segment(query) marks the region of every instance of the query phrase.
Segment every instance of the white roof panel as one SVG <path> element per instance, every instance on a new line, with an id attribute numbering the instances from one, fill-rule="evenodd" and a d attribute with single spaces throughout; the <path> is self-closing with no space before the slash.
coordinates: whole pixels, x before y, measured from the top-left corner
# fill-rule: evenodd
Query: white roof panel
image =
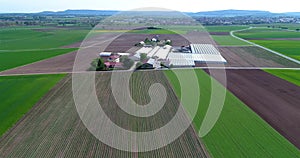
<path id="1" fill-rule="evenodd" d="M 167 45 L 165 46 L 160 48 L 153 56 L 156 56 L 160 59 L 166 59 L 172 48 L 172 46 Z"/>
<path id="2" fill-rule="evenodd" d="M 161 47 L 157 46 L 155 48 L 150 51 L 147 55 L 147 57 L 153 57 L 154 55 L 160 48 Z"/>
<path id="3" fill-rule="evenodd" d="M 147 54 L 154 49 L 151 47 L 143 47 L 136 52 L 138 54 L 144 53 Z"/>
<path id="4" fill-rule="evenodd" d="M 221 55 L 205 54 L 200 54 L 182 53 L 170 53 L 167 58 L 170 62 L 170 64 L 172 64 L 175 66 L 195 66 L 195 63 L 193 62 L 213 63 L 226 63 L 226 61 Z"/>
<path id="5" fill-rule="evenodd" d="M 209 44 L 191 44 L 191 49 L 193 54 L 210 54 L 219 55 L 221 54 L 213 45 Z"/>

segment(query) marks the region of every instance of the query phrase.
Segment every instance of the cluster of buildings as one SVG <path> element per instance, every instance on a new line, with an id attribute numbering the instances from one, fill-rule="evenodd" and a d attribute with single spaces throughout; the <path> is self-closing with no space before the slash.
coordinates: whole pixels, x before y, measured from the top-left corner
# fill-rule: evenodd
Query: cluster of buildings
<path id="1" fill-rule="evenodd" d="M 153 65 L 153 68 L 159 68 L 162 64 L 169 67 L 195 67 L 196 65 L 203 64 L 224 64 L 228 62 L 225 59 L 217 49 L 213 45 L 209 44 L 192 44 L 186 47 L 173 47 L 169 45 L 152 47 L 144 47 L 137 51 L 135 55 L 134 56 L 136 60 L 138 60 L 140 56 L 141 53 L 146 54 L 149 59 L 149 63 L 148 61 L 147 64 L 152 64 L 155 60 L 156 64 Z M 157 64 L 157 62 L 163 63 L 161 64 Z"/>
<path id="2" fill-rule="evenodd" d="M 141 62 L 141 54 L 147 55 L 147 60 L 142 62 L 141 68 L 149 69 L 150 68 L 154 69 L 158 69 L 163 66 L 170 67 L 195 67 L 196 65 L 207 64 L 226 64 L 227 62 L 225 58 L 221 54 L 216 47 L 210 44 L 192 44 L 188 46 L 178 47 L 173 47 L 169 45 L 161 46 L 146 46 L 142 47 L 134 53 L 108 53 L 106 52 L 100 53 L 100 58 L 104 58 L 106 67 L 115 67 L 122 66 L 119 60 L 120 56 L 126 55 L 131 59 L 137 62 Z"/>
<path id="3" fill-rule="evenodd" d="M 108 68 L 123 68 L 123 63 L 120 62 L 121 55 L 122 56 L 128 56 L 131 54 L 129 53 L 119 53 L 105 52 L 101 52 L 99 55 L 104 61 L 105 66 Z"/>

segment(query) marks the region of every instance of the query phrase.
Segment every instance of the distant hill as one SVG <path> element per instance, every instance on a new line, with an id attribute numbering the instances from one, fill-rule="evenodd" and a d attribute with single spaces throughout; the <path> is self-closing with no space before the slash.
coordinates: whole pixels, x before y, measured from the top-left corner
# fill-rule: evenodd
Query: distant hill
<path id="1" fill-rule="evenodd" d="M 108 15 L 113 15 L 119 12 L 120 11 L 108 10 L 67 10 L 65 11 L 60 11 L 56 12 L 48 11 L 41 12 L 38 14 L 42 14 L 51 15 L 49 14 L 56 15 L 106 15 L 110 16 Z"/>
<path id="2" fill-rule="evenodd" d="M 289 13 L 285 13 L 285 15 L 290 16 L 296 16 L 300 17 L 300 12 L 287 12 Z"/>
<path id="3" fill-rule="evenodd" d="M 196 16 L 201 17 L 199 16 L 206 17 L 227 17 L 246 16 L 262 16 L 266 17 L 283 16 L 296 16 L 300 17 L 300 12 L 296 12 L 278 13 L 273 13 L 268 11 L 248 10 L 218 10 L 220 11 L 216 11 L 196 12 L 197 13 L 190 12 L 186 12 L 184 13 L 190 16 Z M 53 15 L 100 15 L 104 15 L 108 16 L 113 15 L 120 12 L 121 11 L 111 10 L 67 10 L 63 11 L 60 11 L 56 12 L 50 11 L 46 11 L 38 13 L 34 13 L 34 14 Z M 127 11 L 126 14 L 136 13 L 136 11 Z M 161 11 L 156 11 L 158 16 L 159 15 L 163 15 Z M 148 13 L 147 12 L 147 11 L 143 13 L 144 14 Z"/>
<path id="4" fill-rule="evenodd" d="M 279 14 L 268 12 L 270 11 L 265 11 L 247 10 L 221 10 L 219 11 L 210 11 L 204 12 L 192 13 L 188 13 L 188 15 L 194 16 L 198 16 L 215 17 L 227 17 L 244 16 L 275 16 Z"/>

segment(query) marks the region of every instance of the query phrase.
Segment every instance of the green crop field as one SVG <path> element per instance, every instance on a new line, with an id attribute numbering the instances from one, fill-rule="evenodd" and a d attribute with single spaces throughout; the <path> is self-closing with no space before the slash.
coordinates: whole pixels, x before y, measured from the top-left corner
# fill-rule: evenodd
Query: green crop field
<path id="1" fill-rule="evenodd" d="M 237 39 L 229 35 L 213 35 L 211 36 L 217 43 L 218 44 L 222 46 L 240 46 L 251 45 L 243 41 Z"/>
<path id="2" fill-rule="evenodd" d="M 229 158 L 238 157 L 300 157 L 300 153 L 298 149 L 289 142 L 269 125 L 237 98 L 233 94 L 228 91 L 222 113 L 218 121 L 210 133 L 203 138 L 202 139 L 207 149 L 213 157 L 231 157 Z M 196 116 L 193 120 L 194 126 L 198 131 L 206 113 L 210 99 L 211 93 L 211 86 L 210 88 L 211 79 L 208 74 L 201 70 L 196 70 L 196 73 L 199 79 L 200 90 L 200 101 L 198 111 Z M 176 93 L 179 97 L 181 95 L 180 91 L 181 91 L 180 85 L 175 74 L 171 71 L 166 71 L 165 73 L 173 86 Z M 184 106 L 188 113 L 190 108 L 188 104 Z M 187 71 L 195 71 L 193 70 L 175 70 L 184 73 Z M 218 83 L 217 83 L 219 88 L 225 88 Z M 214 79 L 213 82 L 217 82 Z"/>
<path id="3" fill-rule="evenodd" d="M 268 27 L 268 26 L 277 28 L 284 27 L 288 28 L 289 30 L 293 30 L 300 29 L 300 24 L 290 23 L 276 23 L 272 24 L 254 24 L 253 26 L 253 24 L 250 26 L 259 27 Z"/>
<path id="4" fill-rule="evenodd" d="M 265 71 L 276 76 L 292 83 L 296 85 L 300 86 L 300 70 L 263 70 Z"/>
<path id="5" fill-rule="evenodd" d="M 22 51 L 4 52 L 0 52 L 0 71 L 2 71 L 13 68 L 28 64 L 56 56 L 74 51 L 74 50 L 78 50 L 75 48 L 69 48 L 67 49 L 58 49 L 48 50 Z"/>
<path id="6" fill-rule="evenodd" d="M 249 39 L 250 41 L 260 45 L 278 52 L 293 58 L 300 60 L 300 51 L 299 53 L 300 47 L 300 40 L 289 40 L 289 38 L 300 38 L 300 32 L 282 30 L 280 29 L 257 28 L 256 28 L 254 29 L 248 30 L 240 32 L 236 32 L 235 34 L 240 37 L 245 39 Z"/>
<path id="7" fill-rule="evenodd" d="M 25 114 L 30 110 L 32 106 L 36 104 L 58 81 L 62 79 L 66 75 L 35 75 L 33 76 L 24 76 L 0 77 L 0 101 L 1 99 L 0 106 L 0 137 L 10 128 Z"/>
<path id="8" fill-rule="evenodd" d="M 252 40 L 250 41 L 260 45 L 276 51 L 285 55 L 289 56 L 293 58 L 298 59 L 300 58 L 300 40 L 296 41 L 282 40 Z"/>
<path id="9" fill-rule="evenodd" d="M 0 29 L 1 36 L 0 37 L 0 50 L 12 50 L 35 49 L 40 49 L 59 48 L 59 47 L 72 44 L 76 42 L 82 41 L 86 36 L 89 31 L 90 30 L 84 29 L 75 29 L 47 28 L 41 28 L 21 27 L 19 28 L 15 28 L 7 29 L 9 28 Z"/>
<path id="10" fill-rule="evenodd" d="M 300 38 L 300 32 L 290 31 L 280 29 L 276 29 L 260 28 L 254 28 L 254 29 L 242 31 L 241 32 L 237 32 L 234 34 L 242 38 L 259 38 L 257 39 L 262 38 Z"/>
<path id="11" fill-rule="evenodd" d="M 41 100 L 34 110 L 26 116 L 26 118 L 8 134 L 5 138 L 0 141 L 0 157 L 41 157 L 45 158 L 60 157 L 103 157 L 130 158 L 134 157 L 153 158 L 169 157 L 176 158 L 180 158 L 191 157 L 196 158 L 201 157 L 205 158 L 206 155 L 192 127 L 189 127 L 180 137 L 170 144 L 162 148 L 147 152 L 135 152 L 137 153 L 123 151 L 109 146 L 97 139 L 86 127 L 80 118 L 74 102 L 74 98 L 72 94 L 72 78 L 69 74 L 60 85 L 59 83 L 46 99 Z M 132 131 L 151 131 L 162 127 L 173 118 L 179 107 L 179 101 L 163 72 L 161 71 L 154 71 L 152 72 L 136 72 L 131 76 L 130 87 L 133 99 L 138 103 L 143 105 L 148 103 L 150 99 L 147 92 L 151 85 L 155 83 L 159 83 L 166 88 L 168 96 L 163 108 L 152 117 L 144 118 L 133 116 L 123 111 L 116 102 L 110 85 L 111 81 L 111 73 L 100 73 L 96 75 L 95 80 L 96 92 L 102 108 L 110 119 L 108 120 L 102 119 L 102 115 L 95 115 L 100 122 L 94 123 L 100 125 L 106 125 L 111 121 L 120 127 Z M 107 134 L 107 136 L 118 143 L 119 133 Z M 164 137 L 154 136 L 154 139 L 159 138 L 158 143 L 162 143 L 165 141 Z M 172 126 L 175 130 L 182 126 L 180 124 Z M 120 85 L 120 92 L 126 92 L 125 88 Z M 109 128 L 103 128 L 111 133 L 116 132 Z M 127 71 L 120 75 L 130 75 Z M 26 91 L 26 95 L 30 94 L 30 91 Z M 87 108 L 87 112 L 94 108 Z M 123 138 L 129 137 L 124 134 Z M 120 78 L 120 83 L 124 80 Z"/>
<path id="12" fill-rule="evenodd" d="M 209 32 L 230 32 L 234 30 L 239 30 L 248 28 L 250 26 L 242 25 L 228 25 L 224 26 L 222 25 L 218 25 L 216 26 L 205 26 L 206 30 Z"/>

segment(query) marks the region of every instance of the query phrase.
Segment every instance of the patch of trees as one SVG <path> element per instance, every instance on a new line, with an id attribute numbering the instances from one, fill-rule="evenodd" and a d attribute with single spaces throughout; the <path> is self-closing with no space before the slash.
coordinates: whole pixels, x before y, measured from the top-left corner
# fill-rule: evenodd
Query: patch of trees
<path id="1" fill-rule="evenodd" d="M 147 29 L 152 30 L 161 30 L 161 28 L 151 27 L 147 27 Z"/>
<path id="2" fill-rule="evenodd" d="M 120 58 L 120 62 L 124 64 L 123 65 L 125 69 L 129 69 L 133 66 L 134 62 L 132 59 L 128 58 L 128 56 L 121 56 Z"/>
<path id="3" fill-rule="evenodd" d="M 142 62 L 138 62 L 136 65 L 136 69 L 138 69 L 144 64 Z"/>
<path id="4" fill-rule="evenodd" d="M 96 58 L 98 59 L 94 59 L 91 64 L 91 66 L 89 70 L 92 71 L 102 71 L 106 70 L 106 65 L 105 67 L 104 60 L 101 58 Z"/>
<path id="5" fill-rule="evenodd" d="M 141 53 L 140 56 L 140 62 L 143 62 L 148 59 L 147 54 L 143 53 Z"/>

